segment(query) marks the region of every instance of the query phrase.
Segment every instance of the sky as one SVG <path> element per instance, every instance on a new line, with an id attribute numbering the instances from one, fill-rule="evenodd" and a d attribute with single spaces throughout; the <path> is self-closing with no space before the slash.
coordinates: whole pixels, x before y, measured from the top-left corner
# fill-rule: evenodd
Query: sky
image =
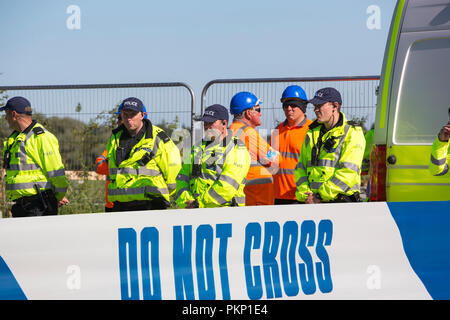
<path id="1" fill-rule="evenodd" d="M 97 0 L 38 0 L 0 0 L 0 85 L 37 85 L 160 82 L 187 82 L 199 96 L 205 84 L 213 79 L 234 78 L 299 77 L 380 75 L 386 41 L 396 0 L 277 0 L 177 1 L 129 0 L 125 1 Z M 74 15 L 66 10 L 72 5 L 78 6 L 80 15 Z M 375 6 L 379 9 L 379 16 L 369 9 Z M 80 17 L 78 26 L 74 17 Z"/>

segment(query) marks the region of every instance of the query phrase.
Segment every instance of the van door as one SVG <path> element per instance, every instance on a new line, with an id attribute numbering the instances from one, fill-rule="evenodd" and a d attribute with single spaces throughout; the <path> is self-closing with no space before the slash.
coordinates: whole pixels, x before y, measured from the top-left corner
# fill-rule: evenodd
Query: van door
<path id="1" fill-rule="evenodd" d="M 450 30 L 419 31 L 409 32 L 402 30 L 399 41 L 390 98 L 390 104 L 388 120 L 386 159 L 386 201 L 421 201 L 450 200 L 450 174 L 436 177 L 431 175 L 428 170 L 428 164 L 430 160 L 431 146 L 439 131 L 449 120 L 448 112 L 450 105 Z"/>

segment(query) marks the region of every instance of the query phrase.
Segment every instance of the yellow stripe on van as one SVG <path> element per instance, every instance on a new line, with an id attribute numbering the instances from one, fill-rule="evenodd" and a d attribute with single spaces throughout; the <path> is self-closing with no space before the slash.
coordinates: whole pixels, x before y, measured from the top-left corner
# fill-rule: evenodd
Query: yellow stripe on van
<path id="1" fill-rule="evenodd" d="M 385 72 L 385 76 L 383 80 L 382 96 L 382 100 L 380 114 L 380 120 L 379 127 L 384 129 L 385 125 L 387 105 L 388 101 L 388 91 L 390 83 L 391 75 L 393 64 L 394 57 L 401 19 L 405 2 L 405 0 L 399 0 L 395 16 L 394 24 L 392 29 L 392 33 L 390 34 L 389 51 L 387 59 L 386 67 Z"/>

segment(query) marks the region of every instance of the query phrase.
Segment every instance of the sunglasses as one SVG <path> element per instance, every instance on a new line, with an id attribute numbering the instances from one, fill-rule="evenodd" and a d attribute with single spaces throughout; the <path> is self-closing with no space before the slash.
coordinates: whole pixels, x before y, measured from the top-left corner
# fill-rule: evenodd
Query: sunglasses
<path id="1" fill-rule="evenodd" d="M 261 108 L 258 106 L 256 106 L 250 109 L 253 110 L 259 113 L 261 113 Z"/>

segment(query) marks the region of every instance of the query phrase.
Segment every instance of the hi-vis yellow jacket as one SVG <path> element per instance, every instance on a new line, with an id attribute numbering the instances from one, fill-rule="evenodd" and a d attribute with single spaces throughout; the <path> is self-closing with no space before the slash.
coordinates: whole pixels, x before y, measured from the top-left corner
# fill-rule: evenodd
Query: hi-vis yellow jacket
<path id="1" fill-rule="evenodd" d="M 429 166 L 429 170 L 432 175 L 439 176 L 445 175 L 449 171 L 450 155 L 449 148 L 450 150 L 450 145 L 449 141 L 442 142 L 437 137 L 433 142 Z"/>
<path id="2" fill-rule="evenodd" d="M 228 134 L 223 140 L 208 143 L 204 141 L 201 146 L 193 146 L 191 150 L 191 155 L 190 162 L 184 164 L 177 178 L 177 198 L 176 203 L 181 208 L 186 208 L 186 201 L 197 200 L 199 208 L 209 207 L 236 206 L 245 206 L 245 200 L 244 188 L 245 184 L 245 178 L 249 169 L 251 160 L 250 155 L 245 144 L 238 138 L 232 136 L 231 130 L 228 130 Z"/>
<path id="3" fill-rule="evenodd" d="M 349 196 L 360 191 L 360 172 L 365 146 L 365 140 L 362 128 L 352 122 L 348 122 L 342 112 L 340 118 L 336 126 L 327 132 L 319 139 L 321 132 L 322 125 L 315 120 L 310 126 L 303 143 L 299 161 L 296 167 L 295 173 L 296 187 L 297 185 L 296 198 L 300 201 L 305 201 L 309 193 L 319 194 L 323 202 L 333 201 L 340 194 Z"/>
<path id="4" fill-rule="evenodd" d="M 3 155 L 5 161 L 4 165 L 6 168 L 6 193 L 10 201 L 26 196 L 32 196 L 37 194 L 36 185 L 41 191 L 52 189 L 58 202 L 65 196 L 68 185 L 68 181 L 66 177 L 59 150 L 59 146 L 57 138 L 34 120 L 29 127 L 22 132 L 14 131 L 4 143 Z"/>
<path id="5" fill-rule="evenodd" d="M 108 186 L 108 197 L 109 201 L 128 202 L 138 200 L 151 200 L 162 196 L 166 201 L 170 202 L 170 196 L 174 193 L 176 186 L 176 177 L 181 167 L 181 159 L 179 150 L 173 142 L 162 129 L 154 125 L 148 120 L 144 119 L 147 123 L 147 130 L 142 138 L 132 149 L 128 158 L 122 161 L 118 167 L 116 163 L 116 154 L 121 135 L 126 129 L 123 124 L 114 130 L 107 147 L 107 153 L 109 168 L 110 183 Z"/>

